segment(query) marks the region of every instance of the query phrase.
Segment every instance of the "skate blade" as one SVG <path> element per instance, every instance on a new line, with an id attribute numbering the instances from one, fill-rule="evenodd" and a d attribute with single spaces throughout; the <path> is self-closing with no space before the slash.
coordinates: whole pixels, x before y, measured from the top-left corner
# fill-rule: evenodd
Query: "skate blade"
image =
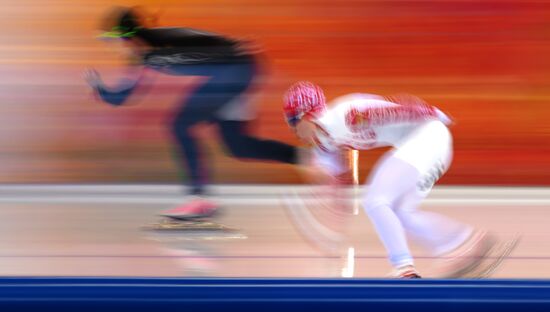
<path id="1" fill-rule="evenodd" d="M 235 232 L 222 232 L 218 231 L 214 232 L 200 232 L 198 231 L 188 232 L 184 235 L 180 232 L 169 231 L 167 232 L 157 231 L 155 232 L 151 232 L 151 234 L 147 235 L 147 239 L 158 242 L 164 243 L 205 242 L 222 241 L 226 241 L 243 240 L 248 238 L 247 236 L 241 233 Z"/>
<path id="2" fill-rule="evenodd" d="M 150 231 L 172 231 L 176 232 L 199 231 L 212 231 L 233 232 L 237 232 L 238 229 L 219 223 L 207 221 L 202 221 L 198 220 L 192 221 L 188 221 L 169 219 L 162 219 L 161 221 L 142 227 L 142 229 Z"/>
<path id="3" fill-rule="evenodd" d="M 464 278 L 468 278 L 477 279 L 486 278 L 490 276 L 499 268 L 502 263 L 513 251 L 517 246 L 521 238 L 521 235 L 516 235 L 511 239 L 499 244 L 493 248 L 492 255 L 485 259 L 483 261 L 476 269 L 461 277 Z"/>
<path id="4" fill-rule="evenodd" d="M 210 218 L 219 217 L 223 215 L 221 207 L 217 209 L 208 214 L 196 215 L 188 215 L 182 216 L 166 214 L 159 214 L 160 217 L 174 221 L 182 222 L 189 221 L 202 221 L 207 218 Z"/>

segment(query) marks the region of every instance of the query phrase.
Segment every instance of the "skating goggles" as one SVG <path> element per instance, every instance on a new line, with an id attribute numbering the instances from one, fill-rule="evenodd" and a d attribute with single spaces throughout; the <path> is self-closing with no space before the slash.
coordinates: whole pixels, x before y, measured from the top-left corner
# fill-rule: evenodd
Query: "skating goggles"
<path id="1" fill-rule="evenodd" d="M 289 126 L 294 128 L 304 116 L 306 114 L 302 113 L 301 114 L 293 115 L 286 115 L 286 121 Z"/>
<path id="2" fill-rule="evenodd" d="M 109 31 L 105 32 L 102 34 L 98 36 L 98 38 L 105 39 L 114 39 L 118 38 L 127 39 L 131 38 L 135 36 L 140 27 L 134 28 L 129 28 L 121 26 L 115 26 Z"/>

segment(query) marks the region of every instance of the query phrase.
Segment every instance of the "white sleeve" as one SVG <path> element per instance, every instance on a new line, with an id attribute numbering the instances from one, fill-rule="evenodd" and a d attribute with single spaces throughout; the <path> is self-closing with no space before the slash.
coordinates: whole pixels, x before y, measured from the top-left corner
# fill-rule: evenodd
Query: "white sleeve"
<path id="1" fill-rule="evenodd" d="M 335 152 L 321 150 L 320 148 L 315 148 L 313 151 L 313 165 L 321 167 L 325 170 L 330 174 L 334 176 L 339 175 L 347 171 L 348 169 L 344 162 L 344 160 L 340 151 L 333 151 Z"/>

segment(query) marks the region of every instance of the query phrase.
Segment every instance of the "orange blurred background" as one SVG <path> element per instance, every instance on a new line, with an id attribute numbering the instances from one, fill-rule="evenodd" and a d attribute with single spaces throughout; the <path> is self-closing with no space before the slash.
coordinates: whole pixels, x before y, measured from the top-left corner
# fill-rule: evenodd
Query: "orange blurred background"
<path id="1" fill-rule="evenodd" d="M 97 24 L 111 5 L 141 5 L 160 14 L 159 24 L 163 26 L 183 26 L 214 31 L 232 36 L 253 38 L 265 48 L 269 61 L 270 76 L 262 91 L 257 128 L 259 135 L 296 144 L 282 117 L 281 96 L 287 86 L 297 80 L 307 79 L 323 85 L 329 98 L 354 91 L 386 95 L 405 92 L 420 96 L 455 117 L 455 156 L 453 166 L 441 182 L 451 184 L 527 185 L 550 185 L 550 64 L 550 3 L 546 1 L 466 1 L 445 1 L 270 0 L 121 1 L 77 0 L 4 0 L 0 18 L 2 33 L 0 43 L 0 183 L 105 183 L 176 183 L 181 173 L 172 154 L 172 146 L 165 123 L 183 92 L 201 81 L 195 77 L 166 78 L 146 97 L 127 107 L 115 108 L 94 101 L 81 75 L 86 67 L 96 67 L 105 77 L 106 82 L 113 81 L 125 62 L 112 46 L 95 39 Z M 285 165 L 238 161 L 224 155 L 213 127 L 203 127 L 201 137 L 210 152 L 215 183 L 295 183 L 301 179 L 293 168 Z M 366 151 L 360 155 L 361 180 L 365 177 L 380 151 Z"/>

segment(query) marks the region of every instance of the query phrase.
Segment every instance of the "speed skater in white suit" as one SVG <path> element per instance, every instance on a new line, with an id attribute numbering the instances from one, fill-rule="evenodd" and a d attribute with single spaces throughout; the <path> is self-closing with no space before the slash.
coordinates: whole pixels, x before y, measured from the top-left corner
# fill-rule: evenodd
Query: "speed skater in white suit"
<path id="1" fill-rule="evenodd" d="M 412 238 L 434 256 L 446 259 L 445 277 L 460 277 L 474 269 L 495 243 L 494 239 L 485 232 L 435 213 L 418 210 L 420 203 L 428 194 L 434 184 L 449 168 L 452 158 L 452 136 L 448 128 L 451 123 L 450 118 L 438 109 L 413 96 L 405 96 L 390 98 L 368 94 L 351 94 L 337 98 L 327 105 L 322 89 L 318 86 L 309 82 L 298 82 L 289 88 L 284 99 L 284 111 L 287 122 L 300 140 L 312 146 L 313 164 L 317 169 L 333 177 L 337 176 L 348 170 L 341 156 L 345 149 L 365 150 L 387 146 L 394 147 L 377 162 L 366 184 L 362 204 L 388 254 L 388 259 L 394 269 L 393 276 L 404 278 L 419 278 L 406 238 Z"/>

